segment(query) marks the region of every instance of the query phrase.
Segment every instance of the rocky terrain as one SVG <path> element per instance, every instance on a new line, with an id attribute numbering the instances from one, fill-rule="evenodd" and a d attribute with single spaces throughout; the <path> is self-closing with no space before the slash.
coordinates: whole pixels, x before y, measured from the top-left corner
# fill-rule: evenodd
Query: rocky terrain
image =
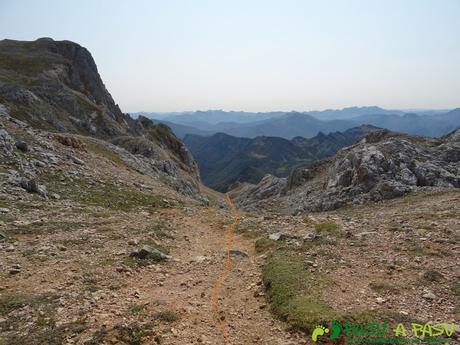
<path id="1" fill-rule="evenodd" d="M 192 153 L 199 165 L 203 183 L 216 190 L 224 192 L 236 182 L 258 183 L 267 173 L 280 177 L 286 177 L 294 167 L 321 159 L 333 155 L 341 148 L 353 144 L 367 133 L 378 128 L 371 126 L 361 126 L 344 131 L 326 134 L 320 133 L 312 138 L 297 137 L 291 140 L 275 137 L 257 137 L 253 139 L 233 137 L 222 133 L 207 137 L 195 135 L 186 135 L 183 140 Z"/>
<path id="2" fill-rule="evenodd" d="M 258 185 L 242 184 L 232 192 L 239 207 L 249 209 L 275 206 L 279 210 L 294 214 L 306 211 L 321 211 L 335 209 L 348 204 L 362 204 L 369 201 L 379 201 L 403 196 L 410 192 L 428 186 L 460 188 L 460 129 L 440 138 L 431 138 L 411 136 L 385 130 L 372 132 L 357 144 L 343 149 L 331 158 L 305 166 L 295 168 L 288 178 L 282 179 L 267 175 Z"/>
<path id="3" fill-rule="evenodd" d="M 35 42 L 1 41 L 0 58 L 0 345 L 190 344 L 277 345 L 311 344 L 311 330 L 318 325 L 330 326 L 330 320 L 397 323 L 442 322 L 458 324 L 452 342 L 458 342 L 460 307 L 460 224 L 459 153 L 460 131 L 435 140 L 384 131 L 370 132 L 362 141 L 317 164 L 295 169 L 288 178 L 265 177 L 257 186 L 241 185 L 231 193 L 237 203 L 238 218 L 226 205 L 223 195 L 202 186 L 195 160 L 169 128 L 142 117 L 135 120 L 120 112 L 103 86 L 89 52 L 74 43 L 42 39 Z M 231 254 L 231 269 L 217 295 L 219 322 L 212 311 L 213 288 L 227 263 L 227 255 Z M 229 339 L 224 338 L 218 323 L 227 325 Z M 227 225 L 237 223 L 230 239 Z M 323 336 L 319 344 L 333 343 Z M 86 106 L 96 104 L 100 112 Z"/>
<path id="4" fill-rule="evenodd" d="M 91 55 L 84 47 L 69 41 L 55 41 L 49 38 L 44 38 L 31 42 L 7 40 L 0 41 L 0 113 L 3 120 L 9 120 L 24 129 L 28 124 L 31 128 L 57 132 L 77 134 L 106 140 L 96 142 L 106 148 L 112 143 L 124 149 L 109 148 L 122 152 L 124 158 L 134 164 L 136 169 L 156 175 L 162 175 L 176 189 L 200 198 L 199 191 L 200 180 L 197 164 L 187 149 L 165 125 L 155 124 L 144 116 L 134 120 L 127 114 L 123 114 L 106 89 L 100 77 L 95 63 Z M 25 174 L 35 177 L 36 163 L 26 161 L 22 166 L 26 168 Z M 14 138 L 10 139 L 4 128 L 4 142 L 10 142 L 7 150 L 12 151 Z"/>

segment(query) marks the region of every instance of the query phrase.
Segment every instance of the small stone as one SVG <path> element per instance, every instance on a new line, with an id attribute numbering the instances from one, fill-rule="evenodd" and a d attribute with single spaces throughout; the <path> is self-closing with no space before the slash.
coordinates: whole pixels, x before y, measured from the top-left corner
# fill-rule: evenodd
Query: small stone
<path id="1" fill-rule="evenodd" d="M 29 149 L 27 143 L 22 141 L 17 141 L 15 144 L 16 148 L 23 152 L 28 152 Z"/>
<path id="2" fill-rule="evenodd" d="M 46 187 L 37 183 L 35 179 L 28 180 L 25 178 L 21 178 L 20 183 L 21 187 L 25 189 L 27 191 L 31 193 L 36 193 L 40 195 L 40 196 L 47 197 L 47 192 Z"/>
<path id="3" fill-rule="evenodd" d="M 10 211 L 10 209 L 6 208 L 0 208 L 0 213 L 9 213 Z"/>
<path id="4" fill-rule="evenodd" d="M 130 255 L 131 257 L 135 257 L 141 259 L 150 259 L 156 261 L 161 261 L 172 258 L 171 256 L 167 255 L 160 251 L 147 245 L 146 245 L 141 248 L 141 249 L 133 251 Z"/>
<path id="5" fill-rule="evenodd" d="M 319 236 L 315 234 L 306 234 L 303 238 L 304 241 L 311 241 L 317 238 Z"/>
<path id="6" fill-rule="evenodd" d="M 206 261 L 209 261 L 210 260 L 209 257 L 203 256 L 197 256 L 193 258 L 192 261 L 198 263 L 202 263 Z"/>
<path id="7" fill-rule="evenodd" d="M 12 267 L 9 271 L 10 276 L 11 275 L 15 275 L 20 273 L 21 271 L 21 269 L 13 268 Z"/>
<path id="8" fill-rule="evenodd" d="M 60 199 L 60 195 L 56 193 L 53 193 L 50 195 L 53 199 L 58 200 Z"/>
<path id="9" fill-rule="evenodd" d="M 85 164 L 84 161 L 76 157 L 72 157 L 72 160 L 75 164 L 79 165 L 83 165 Z"/>
<path id="10" fill-rule="evenodd" d="M 272 240 L 276 241 L 280 240 L 281 236 L 281 233 L 277 232 L 278 233 L 274 233 L 269 235 L 269 239 Z"/>
<path id="11" fill-rule="evenodd" d="M 429 300 L 434 300 L 436 299 L 436 295 L 432 292 L 430 291 L 428 291 L 422 295 L 423 298 Z"/>
<path id="12" fill-rule="evenodd" d="M 376 302 L 379 304 L 381 304 L 385 302 L 386 300 L 384 298 L 378 297 L 377 299 L 376 297 Z"/>

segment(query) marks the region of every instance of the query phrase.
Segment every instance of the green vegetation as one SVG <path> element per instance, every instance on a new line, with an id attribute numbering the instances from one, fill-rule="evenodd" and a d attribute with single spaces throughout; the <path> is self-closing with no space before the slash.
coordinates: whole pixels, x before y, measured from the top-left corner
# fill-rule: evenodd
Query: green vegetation
<path id="1" fill-rule="evenodd" d="M 260 224 L 256 221 L 252 220 L 244 219 L 244 221 L 240 221 L 236 224 L 235 228 L 235 232 L 240 233 L 247 237 L 252 238 L 256 237 L 257 236 L 261 233 Z"/>
<path id="2" fill-rule="evenodd" d="M 423 283 L 428 283 L 439 282 L 444 278 L 442 274 L 437 271 L 433 270 L 429 270 L 425 272 L 421 278 L 420 282 Z"/>
<path id="3" fill-rule="evenodd" d="M 147 231 L 151 232 L 156 237 L 160 239 L 169 238 L 167 239 L 171 239 L 175 238 L 170 234 L 170 229 L 169 225 L 164 219 L 160 219 L 149 227 L 148 226 Z"/>
<path id="4" fill-rule="evenodd" d="M 113 329 L 108 329 L 104 327 L 96 331 L 89 340 L 85 341 L 84 345 L 96 345 L 105 344 L 108 337 L 116 339 L 118 344 L 140 345 L 143 343 L 143 339 L 151 332 L 152 328 L 152 324 L 140 324 L 136 322 L 127 325 L 121 324 L 116 325 Z"/>
<path id="5" fill-rule="evenodd" d="M 415 256 L 429 256 L 442 257 L 449 254 L 438 250 L 437 249 L 433 247 L 433 244 L 420 242 L 415 239 L 407 241 L 407 250 L 410 255 Z"/>
<path id="6" fill-rule="evenodd" d="M 129 310 L 130 310 L 131 313 L 135 314 L 139 314 L 143 312 L 144 312 L 145 309 L 144 306 L 140 305 L 135 305 L 131 306 Z"/>
<path id="7" fill-rule="evenodd" d="M 0 208 L 7 208 L 9 205 L 8 200 L 6 198 L 2 197 L 0 197 Z"/>
<path id="8" fill-rule="evenodd" d="M 358 310 L 352 311 L 340 317 L 338 320 L 345 320 L 349 322 L 356 322 L 369 323 L 374 322 L 378 319 L 378 322 L 396 323 L 404 323 L 419 322 L 414 317 L 409 315 L 401 314 L 397 312 L 383 308 L 371 310 Z"/>
<path id="9" fill-rule="evenodd" d="M 132 345 L 141 345 L 144 337 L 148 335 L 152 328 L 152 324 L 143 324 L 133 323 L 129 325 L 119 325 L 115 326 L 115 330 L 117 333 L 118 337 L 117 337 L 120 343 Z"/>
<path id="10" fill-rule="evenodd" d="M 18 75 L 18 79 L 20 75 L 35 76 L 46 69 L 48 69 L 51 67 L 52 61 L 45 59 L 38 59 L 34 56 L 18 53 L 13 55 L 9 52 L 5 54 L 0 54 L 0 64 L 1 68 L 16 72 Z"/>
<path id="11" fill-rule="evenodd" d="M 111 161 L 120 166 L 127 166 L 125 162 L 123 160 L 120 155 L 119 155 L 115 152 L 107 148 L 102 144 L 98 143 L 94 140 L 92 140 L 88 138 L 85 142 L 87 149 L 97 155 L 105 158 Z"/>
<path id="12" fill-rule="evenodd" d="M 2 323 L 1 331 L 5 331 L 0 339 L 0 343 L 4 340 L 4 344 L 59 345 L 63 344 L 66 338 L 70 334 L 77 334 L 82 332 L 86 329 L 86 325 L 85 321 L 79 319 L 74 322 L 57 326 L 56 323 L 56 309 L 58 306 L 58 296 L 51 294 L 9 294 L 0 297 L 0 316 L 6 317 L 6 321 Z M 6 330 L 15 330 L 24 325 L 29 323 L 30 327 L 27 332 L 15 333 L 10 333 Z M 13 313 L 15 311 L 27 307 L 27 311 L 26 315 Z"/>
<path id="13" fill-rule="evenodd" d="M 168 310 L 164 310 L 166 311 L 160 311 L 153 314 L 153 316 L 156 320 L 164 322 L 174 322 L 178 320 L 179 318 L 179 316 L 174 311 Z"/>
<path id="14" fill-rule="evenodd" d="M 336 223 L 330 222 L 323 222 L 321 223 L 315 224 L 315 228 L 317 232 L 333 236 L 337 236 L 341 234 L 341 231 L 339 227 Z"/>
<path id="15" fill-rule="evenodd" d="M 68 238 L 55 241 L 56 244 L 60 244 L 64 246 L 75 246 L 87 244 L 89 239 L 89 236 L 81 236 L 83 237 L 75 238 Z"/>
<path id="16" fill-rule="evenodd" d="M 70 179 L 65 177 L 63 182 L 59 176 L 48 173 L 40 176 L 40 182 L 46 185 L 48 189 L 51 193 L 55 192 L 65 198 L 75 201 L 87 206 L 97 206 L 112 210 L 123 211 L 128 211 L 139 208 L 150 209 L 166 206 L 163 197 L 150 193 L 145 193 L 129 187 L 125 186 L 114 185 L 108 181 L 102 181 L 94 183 L 81 178 Z"/>
<path id="17" fill-rule="evenodd" d="M 33 235 L 48 233 L 53 233 L 59 231 L 65 232 L 66 231 L 70 231 L 82 228 L 84 225 L 83 223 L 75 221 L 57 221 L 46 220 L 42 221 L 16 225 L 11 231 L 10 233 L 15 234 L 35 234 Z"/>
<path id="18" fill-rule="evenodd" d="M 276 241 L 271 240 L 267 238 L 263 237 L 264 238 L 260 238 L 255 241 L 255 248 L 258 253 L 260 253 L 265 252 L 269 250 L 277 247 L 277 245 Z"/>
<path id="19" fill-rule="evenodd" d="M 321 291 L 325 283 L 325 278 L 318 274 L 313 274 L 307 271 L 303 262 L 300 257 L 286 251 L 277 251 L 268 261 L 263 273 L 263 280 L 268 292 L 268 296 L 272 305 L 272 309 L 275 314 L 282 319 L 288 321 L 295 329 L 304 330 L 308 330 L 322 322 L 329 321 L 337 317 L 333 309 L 321 300 Z"/>
<path id="20" fill-rule="evenodd" d="M 34 307 L 38 305 L 47 303 L 50 296 L 44 295 L 39 295 L 17 294 L 13 294 L 9 295 L 5 295 L 0 298 L 0 315 L 8 315 L 11 311 L 22 308 L 26 306 L 30 306 Z"/>

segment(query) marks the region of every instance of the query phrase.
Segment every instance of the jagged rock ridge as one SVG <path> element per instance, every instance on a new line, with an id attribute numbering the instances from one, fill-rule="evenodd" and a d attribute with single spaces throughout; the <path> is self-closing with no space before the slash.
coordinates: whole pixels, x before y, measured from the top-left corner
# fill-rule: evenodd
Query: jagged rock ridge
<path id="1" fill-rule="evenodd" d="M 460 187 L 460 128 L 448 135 L 436 139 L 406 135 L 385 130 L 370 133 L 358 143 L 340 151 L 332 158 L 294 169 L 287 179 L 281 179 L 270 176 L 265 177 L 258 185 L 241 185 L 233 192 L 238 206 L 249 209 L 273 205 L 277 202 L 284 211 L 295 213 L 306 211 L 321 211 L 334 209 L 350 203 L 363 203 L 370 200 L 377 201 L 402 196 L 420 187 Z"/>

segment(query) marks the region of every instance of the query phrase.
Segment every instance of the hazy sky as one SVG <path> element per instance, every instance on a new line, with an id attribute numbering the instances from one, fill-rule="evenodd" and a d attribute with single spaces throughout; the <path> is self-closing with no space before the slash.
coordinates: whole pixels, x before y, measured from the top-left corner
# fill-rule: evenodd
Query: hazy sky
<path id="1" fill-rule="evenodd" d="M 268 110 L 307 110 L 358 105 L 377 105 L 389 108 L 451 108 L 460 106 L 460 0 L 319 0 L 315 1 L 299 0 L 252 0 L 128 1 L 0 0 L 0 37 L 25 40 L 47 37 L 72 40 L 88 48 L 95 59 L 104 82 L 123 111 L 162 111 L 214 109 L 263 111 Z"/>

